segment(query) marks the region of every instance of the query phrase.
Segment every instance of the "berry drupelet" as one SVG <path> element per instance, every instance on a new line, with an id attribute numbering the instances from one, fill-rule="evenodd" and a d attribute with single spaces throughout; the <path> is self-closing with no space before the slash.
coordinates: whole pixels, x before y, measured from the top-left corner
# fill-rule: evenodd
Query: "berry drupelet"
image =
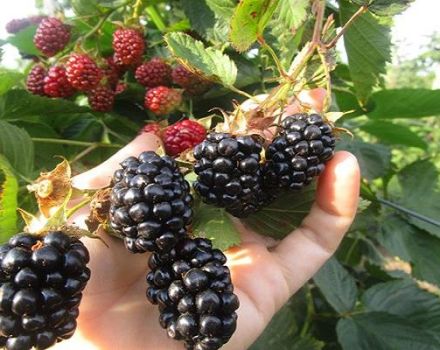
<path id="1" fill-rule="evenodd" d="M 121 28 L 114 31 L 113 36 L 114 62 L 118 65 L 123 66 L 127 66 L 131 65 L 136 64 L 141 61 L 145 48 L 145 42 L 143 36 L 141 32 L 135 29 L 131 28 Z"/>
<path id="2" fill-rule="evenodd" d="M 107 112 L 112 110 L 113 108 L 115 97 L 115 93 L 112 89 L 107 86 L 99 86 L 88 92 L 88 101 L 90 106 L 93 111 L 102 112 Z"/>
<path id="3" fill-rule="evenodd" d="M 164 61 L 160 58 L 156 57 L 149 61 L 145 62 L 136 69 L 135 76 L 136 80 L 142 85 L 146 87 L 151 88 L 159 86 L 169 86 L 171 83 L 171 67 Z"/>
<path id="4" fill-rule="evenodd" d="M 225 133 L 209 133 L 205 141 L 194 148 L 194 155 L 196 162 L 194 169 L 198 177 L 193 187 L 206 203 L 226 208 L 229 213 L 237 217 L 245 217 L 259 210 L 269 199 L 262 186 L 262 167 L 260 163 L 261 144 L 251 136 L 235 136 Z"/>
<path id="5" fill-rule="evenodd" d="M 7 350 L 27 350 L 32 348 L 41 349 L 49 348 L 57 342 L 70 338 L 76 329 L 76 325 L 82 293 L 90 277 L 90 271 L 86 266 L 89 261 L 89 254 L 83 243 L 76 238 L 72 238 L 60 231 L 52 231 L 42 237 L 24 233 L 13 236 L 8 243 L 0 246 L 0 342 Z"/>
<path id="6" fill-rule="evenodd" d="M 27 78 L 26 85 L 28 91 L 35 95 L 39 95 L 43 96 L 45 95 L 44 88 L 44 80 L 47 72 L 45 68 L 41 65 L 38 64 L 33 67 L 29 73 Z"/>
<path id="7" fill-rule="evenodd" d="M 179 90 L 171 88 L 164 86 L 160 86 L 149 89 L 146 93 L 145 98 L 145 108 L 157 115 L 164 115 L 172 112 L 177 109 L 180 105 L 182 101 L 182 94 Z"/>
<path id="8" fill-rule="evenodd" d="M 191 72 L 181 65 L 177 65 L 172 72 L 173 83 L 177 84 L 183 88 L 188 94 L 193 95 L 201 95 L 208 91 L 212 86 L 212 82 L 198 75 Z"/>
<path id="9" fill-rule="evenodd" d="M 76 91 L 70 84 L 67 79 L 65 67 L 58 65 L 50 68 L 44 80 L 44 92 L 47 96 L 51 97 L 66 98 L 72 96 Z"/>
<path id="10" fill-rule="evenodd" d="M 276 137 L 266 151 L 266 163 L 264 173 L 265 185 L 271 188 L 293 189 L 298 190 L 311 183 L 312 179 L 321 174 L 325 167 L 325 163 L 333 157 L 335 145 L 335 138 L 332 131 L 332 127 L 318 114 L 309 114 L 302 113 L 290 116 L 283 120 L 281 127 L 280 135 Z"/>
<path id="11" fill-rule="evenodd" d="M 189 185 L 180 172 L 175 161 L 169 156 L 161 157 L 152 151 L 141 153 L 139 157 L 129 157 L 120 164 L 122 168 L 116 171 L 113 176 L 110 215 L 110 225 L 112 229 L 123 236 L 127 249 L 134 253 L 140 253 L 148 251 L 158 251 L 165 252 L 171 250 L 179 239 L 186 234 L 185 227 L 192 221 L 192 198 Z"/>
<path id="12" fill-rule="evenodd" d="M 170 155 L 175 156 L 187 150 L 192 148 L 200 143 L 205 139 L 206 135 L 206 131 L 205 127 L 196 121 L 192 120 L 183 120 L 169 126 L 163 131 L 162 136 L 162 140 L 164 144 L 166 152 Z"/>
<path id="13" fill-rule="evenodd" d="M 237 316 L 236 311 L 239 306 L 239 301 L 233 290 L 229 268 L 225 266 L 226 258 L 221 251 L 212 247 L 210 240 L 199 238 L 185 238 L 178 243 L 176 247 L 167 254 L 160 254 L 156 253 L 151 256 L 149 262 L 150 271 L 147 276 L 147 282 L 149 286 L 147 290 L 147 298 L 151 303 L 159 305 L 160 315 L 159 321 L 161 326 L 166 329 L 169 336 L 174 339 L 184 341 L 186 349 L 203 350 L 216 350 L 228 342 L 236 328 Z"/>
<path id="14" fill-rule="evenodd" d="M 98 67 L 96 63 L 92 58 L 85 54 L 72 53 L 69 57 L 65 65 L 67 78 L 71 86 L 80 91 L 87 91 L 92 89 L 97 86 L 101 79 L 103 75 L 102 70 Z"/>

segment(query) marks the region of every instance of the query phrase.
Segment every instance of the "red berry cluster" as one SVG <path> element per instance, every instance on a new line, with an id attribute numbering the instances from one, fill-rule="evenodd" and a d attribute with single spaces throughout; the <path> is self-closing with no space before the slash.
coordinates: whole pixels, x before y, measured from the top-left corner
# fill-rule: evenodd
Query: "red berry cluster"
<path id="1" fill-rule="evenodd" d="M 56 98 L 68 98 L 81 92 L 87 95 L 90 107 L 95 111 L 104 112 L 112 110 L 115 96 L 125 91 L 128 85 L 122 81 L 126 72 L 132 71 L 137 82 L 146 88 L 144 103 L 145 108 L 156 115 L 166 115 L 173 112 L 181 105 L 184 92 L 189 95 L 200 95 L 206 92 L 211 86 L 211 82 L 179 65 L 173 67 L 161 57 L 154 57 L 148 60 L 144 60 L 146 41 L 141 30 L 134 28 L 118 28 L 113 34 L 113 55 L 106 57 L 93 57 L 82 51 L 71 52 L 67 58 L 63 58 L 68 53 L 66 48 L 71 38 L 71 27 L 55 17 L 32 17 L 22 20 L 16 20 L 8 24 L 8 31 L 16 32 L 25 26 L 34 23 L 39 23 L 34 38 L 35 45 L 42 55 L 50 59 L 51 65 L 48 67 L 38 62 L 29 73 L 27 81 L 27 88 L 32 94 Z"/>
<path id="2" fill-rule="evenodd" d="M 193 148 L 205 139 L 207 132 L 204 126 L 193 120 L 183 120 L 165 127 L 157 123 L 150 123 L 145 125 L 140 133 L 151 133 L 161 138 L 167 154 L 172 156 L 176 156 L 185 151 Z"/>

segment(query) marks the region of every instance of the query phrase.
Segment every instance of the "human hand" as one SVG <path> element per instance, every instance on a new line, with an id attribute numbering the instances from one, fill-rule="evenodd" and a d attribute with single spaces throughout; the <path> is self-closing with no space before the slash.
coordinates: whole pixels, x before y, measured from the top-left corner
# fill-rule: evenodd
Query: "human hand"
<path id="1" fill-rule="evenodd" d="M 240 300 L 237 331 L 223 349 L 243 350 L 248 348 L 262 332 L 278 309 L 315 274 L 336 249 L 352 222 L 356 211 L 359 192 L 359 167 L 354 156 L 346 152 L 338 152 L 326 166 L 324 173 L 319 178 L 315 204 L 301 226 L 278 243 L 260 236 L 235 220 L 242 237 L 242 244 L 226 252 L 236 293 Z M 156 306 L 150 305 L 145 296 L 148 255 L 131 255 L 117 238 L 106 236 L 107 247 L 97 240 L 83 239 L 90 251 L 92 276 L 85 291 L 81 306 L 77 332 L 69 341 L 57 344 L 57 349 L 121 349 L 138 350 L 184 349 L 182 344 L 169 339 L 158 323 L 159 312 Z M 129 156 L 136 156 L 143 151 L 157 149 L 159 139 L 150 134 L 143 134 L 101 165 L 72 179 L 75 187 L 86 189 L 107 186 L 119 162 Z M 318 111 L 322 105 L 322 93 L 314 92 L 302 94 Z M 76 216 L 75 221 L 80 226 L 87 214 L 86 208 Z"/>

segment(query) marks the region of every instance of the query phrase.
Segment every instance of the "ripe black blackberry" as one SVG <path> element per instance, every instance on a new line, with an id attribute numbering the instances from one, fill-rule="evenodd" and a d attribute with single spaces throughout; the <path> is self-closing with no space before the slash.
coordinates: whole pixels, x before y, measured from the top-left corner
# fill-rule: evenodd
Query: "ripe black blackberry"
<path id="1" fill-rule="evenodd" d="M 204 350 L 217 350 L 228 341 L 236 329 L 237 315 L 235 311 L 239 306 L 239 300 L 233 292 L 229 268 L 225 266 L 226 258 L 221 251 L 212 247 L 210 240 L 199 238 L 184 238 L 167 254 L 154 254 L 150 257 L 149 264 L 151 269 L 146 278 L 149 286 L 147 290 L 147 298 L 151 303 L 159 305 L 160 313 L 160 325 L 167 330 L 168 335 L 175 340 L 183 340 L 187 349 Z"/>
<path id="2" fill-rule="evenodd" d="M 332 127 L 318 114 L 311 114 L 299 113 L 288 117 L 282 121 L 280 135 L 276 137 L 266 151 L 266 161 L 264 174 L 265 182 L 265 186 L 274 188 L 291 189 L 298 190 L 311 183 L 312 179 L 321 174 L 325 167 L 325 163 L 333 157 L 335 145 L 335 138 L 332 131 Z"/>
<path id="3" fill-rule="evenodd" d="M 204 202 L 225 208 L 231 214 L 237 217 L 245 217 L 257 211 L 267 202 L 268 198 L 262 187 L 262 170 L 260 154 L 263 146 L 251 136 L 236 136 L 226 133 L 209 133 L 205 140 L 194 148 L 194 156 L 197 161 L 193 168 L 198 176 L 194 188 Z"/>
<path id="4" fill-rule="evenodd" d="M 110 227 L 123 236 L 127 249 L 134 253 L 141 253 L 147 251 L 157 251 L 166 252 L 173 248 L 177 241 L 186 234 L 185 227 L 191 222 L 192 216 L 190 186 L 178 169 L 176 162 L 169 156 L 161 157 L 153 152 L 144 152 L 138 157 L 129 157 L 121 163 L 122 168 L 115 172 L 113 178 L 110 213 Z"/>
<path id="5" fill-rule="evenodd" d="M 76 328 L 76 319 L 79 313 L 78 309 L 82 296 L 82 291 L 90 277 L 90 271 L 86 266 L 89 260 L 89 254 L 83 243 L 76 238 L 72 238 L 60 231 L 53 231 L 42 237 L 24 233 L 17 234 L 10 239 L 8 243 L 0 246 L 0 344 L 9 350 L 25 350 L 33 348 L 40 349 L 45 349 L 64 339 L 71 338 Z"/>

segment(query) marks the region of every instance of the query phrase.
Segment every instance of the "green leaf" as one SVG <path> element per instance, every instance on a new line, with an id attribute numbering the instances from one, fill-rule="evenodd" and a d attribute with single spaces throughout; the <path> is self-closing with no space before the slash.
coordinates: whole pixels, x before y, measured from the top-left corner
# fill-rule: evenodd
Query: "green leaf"
<path id="1" fill-rule="evenodd" d="M 412 263 L 412 274 L 419 279 L 434 283 L 440 286 L 440 276 L 438 272 L 438 266 L 440 266 L 440 239 L 431 235 L 424 231 L 410 224 L 402 218 L 396 215 L 391 215 L 384 218 L 380 232 L 377 238 L 382 245 L 392 254 L 400 257 L 404 260 Z"/>
<path id="2" fill-rule="evenodd" d="M 404 279 L 375 285 L 367 290 L 363 297 L 363 303 L 368 311 L 380 311 L 404 317 L 408 319 L 417 325 L 431 333 L 440 342 L 440 298 L 420 289 L 415 282 L 409 279 Z"/>
<path id="3" fill-rule="evenodd" d="M 201 203 L 195 211 L 192 227 L 195 235 L 199 237 L 204 237 L 213 240 L 213 244 L 217 249 L 225 250 L 233 246 L 238 245 L 241 241 L 239 234 L 231 219 L 224 209 L 218 208 Z"/>
<path id="4" fill-rule="evenodd" d="M 17 86 L 21 81 L 23 78 L 23 74 L 19 73 L 20 72 L 4 69 L 0 69 L 0 95 L 2 95 L 13 87 Z"/>
<path id="5" fill-rule="evenodd" d="M 207 4 L 205 0 L 182 0 L 181 3 L 184 11 L 190 22 L 193 29 L 206 38 L 209 30 L 214 27 L 215 23 L 215 18 L 214 14 Z"/>
<path id="6" fill-rule="evenodd" d="M 220 18 L 231 18 L 233 14 L 236 5 L 236 1 L 234 0 L 206 0 L 206 3 L 213 12 Z"/>
<path id="7" fill-rule="evenodd" d="M 7 158 L 12 167 L 21 174 L 26 176 L 32 173 L 34 161 L 34 151 L 33 144 L 31 139 L 26 131 L 6 122 L 0 120 L 0 154 Z"/>
<path id="8" fill-rule="evenodd" d="M 427 149 L 427 143 L 416 133 L 412 131 L 407 127 L 403 125 L 389 122 L 385 121 L 376 120 L 374 121 L 370 121 L 363 125 L 360 129 L 376 137 L 384 143 L 388 144 L 399 145 L 403 145 L 413 147 L 417 147 L 423 149 Z"/>
<path id="9" fill-rule="evenodd" d="M 370 11 L 375 14 L 379 16 L 391 16 L 399 14 L 406 10 L 411 4 L 415 0 L 353 0 L 351 1 L 359 5 L 367 5 Z"/>
<path id="10" fill-rule="evenodd" d="M 339 321 L 337 325 L 337 333 L 339 341 L 344 350 L 389 350 L 393 349 L 404 350 L 411 350 L 415 349 L 422 350 L 434 350 L 439 348 L 440 344 L 429 332 L 422 327 L 413 323 L 409 320 L 405 318 L 383 312 L 369 312 L 371 313 L 359 314 Z"/>
<path id="11" fill-rule="evenodd" d="M 85 107 L 78 106 L 74 102 L 62 99 L 52 99 L 45 97 L 33 95 L 23 90 L 11 90 L 0 97 L 0 119 L 11 120 L 21 119 L 34 116 L 43 115 L 49 120 L 53 118 L 63 118 L 69 114 L 74 114 L 88 111 L 89 109 Z"/>
<path id="12" fill-rule="evenodd" d="M 247 50 L 258 38 L 263 36 L 263 32 L 277 7 L 279 1 L 271 0 L 241 0 L 235 10 L 231 20 L 231 29 L 230 38 L 234 48 L 241 52 Z"/>
<path id="13" fill-rule="evenodd" d="M 344 43 L 348 58 L 350 72 L 357 96 L 363 106 L 365 105 L 373 89 L 379 81 L 380 75 L 386 72 L 385 65 L 391 58 L 391 46 L 390 27 L 381 24 L 372 14 L 367 12 L 361 16 L 351 25 L 344 36 Z M 345 0 L 340 0 L 340 14 L 342 23 L 346 23 L 359 8 Z"/>
<path id="14" fill-rule="evenodd" d="M 36 31 L 37 25 L 31 25 L 20 31 L 14 35 L 9 37 L 7 40 L 8 43 L 16 47 L 18 51 L 24 54 L 32 55 L 36 55 L 36 56 L 40 54 L 39 50 L 34 46 L 33 39 Z"/>
<path id="15" fill-rule="evenodd" d="M 96 0 L 71 0 L 71 5 L 74 10 L 76 14 L 76 15 L 81 16 L 88 15 L 86 16 L 100 15 L 101 13 Z"/>
<path id="16" fill-rule="evenodd" d="M 412 89 L 396 89 L 394 90 L 382 90 L 377 92 L 372 95 L 372 101 L 374 105 L 373 109 L 366 114 L 371 118 L 383 119 L 400 118 L 419 118 L 440 115 L 440 90 Z"/>
<path id="17" fill-rule="evenodd" d="M 322 267 L 314 277 L 314 281 L 330 304 L 338 313 L 343 314 L 353 310 L 356 302 L 358 293 L 355 280 L 341 264 L 333 257 Z"/>
<path id="18" fill-rule="evenodd" d="M 304 23 L 308 15 L 308 11 L 311 4 L 309 0 L 286 0 L 282 1 L 279 1 L 279 4 L 276 10 L 276 14 L 275 21 L 282 21 L 286 27 L 290 30 L 294 30 L 298 28 Z"/>
<path id="19" fill-rule="evenodd" d="M 257 213 L 252 215 L 248 218 L 242 220 L 245 224 L 256 232 L 263 235 L 272 237 L 280 240 L 290 233 L 299 226 L 304 218 L 309 212 L 315 198 L 315 190 L 313 186 L 298 192 L 294 191 L 288 191 L 284 193 L 270 205 L 264 208 Z"/>
<path id="20" fill-rule="evenodd" d="M 187 65 L 194 68 L 208 78 L 221 83 L 226 86 L 232 86 L 235 82 L 237 75 L 237 68 L 234 62 L 226 55 L 220 51 L 213 48 L 205 48 L 202 42 L 194 39 L 189 35 L 182 33 L 170 33 L 165 36 L 165 39 L 170 49 L 176 57 Z"/>
<path id="21" fill-rule="evenodd" d="M 398 174 L 399 182 L 403 192 L 403 196 L 399 203 L 404 207 L 429 218 L 436 219 L 440 210 L 440 193 L 436 191 L 438 178 L 437 171 L 430 162 L 417 162 L 402 169 Z M 409 216 L 410 222 L 420 228 L 440 237 L 440 227 L 434 225 L 419 219 L 413 216 Z"/>
<path id="22" fill-rule="evenodd" d="M 0 154 L 0 243 L 4 243 L 10 237 L 16 233 L 17 225 L 17 206 L 18 182 L 14 175 L 10 165 L 6 158 Z"/>
<path id="23" fill-rule="evenodd" d="M 346 150 L 352 153 L 357 157 L 361 170 L 362 176 L 369 180 L 381 177 L 387 174 L 390 169 L 391 163 L 391 149 L 387 146 L 379 144 L 372 144 L 356 140 L 350 142 L 344 141 L 339 142 L 337 148 L 340 150 Z"/>

